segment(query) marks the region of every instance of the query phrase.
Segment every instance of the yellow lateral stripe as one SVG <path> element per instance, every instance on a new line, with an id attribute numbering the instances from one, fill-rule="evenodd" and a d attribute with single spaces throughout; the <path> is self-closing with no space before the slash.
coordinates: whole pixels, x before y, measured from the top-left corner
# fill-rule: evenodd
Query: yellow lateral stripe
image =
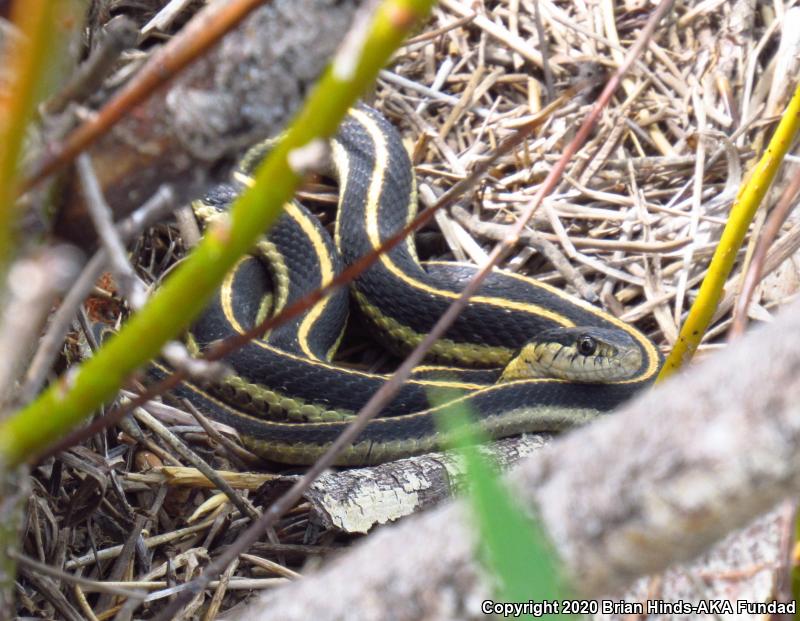
<path id="1" fill-rule="evenodd" d="M 273 311 L 275 315 L 279 313 L 285 308 L 288 299 L 289 281 L 289 275 L 282 255 L 277 249 L 276 245 L 265 236 L 258 241 L 257 246 L 261 253 L 268 257 L 270 265 L 276 276 L 273 280 L 276 280 L 275 286 L 278 291 L 274 291 L 276 298 Z M 232 174 L 233 179 L 244 186 L 250 188 L 254 185 L 254 178 L 241 170 L 237 169 Z M 292 202 L 284 204 L 284 211 L 288 210 Z M 248 162 L 244 162 L 243 165 L 248 165 Z"/>
<path id="2" fill-rule="evenodd" d="M 436 358 L 443 360 L 455 359 L 469 366 L 480 365 L 501 367 L 508 363 L 515 351 L 507 347 L 476 343 L 462 343 L 442 338 L 436 341 L 429 350 L 428 354 Z M 385 338 L 391 342 L 399 342 L 407 346 L 415 346 L 424 339 L 424 335 L 420 334 L 386 314 L 382 313 L 368 298 L 359 292 L 355 292 L 354 296 L 364 314 L 368 316 L 379 327 Z"/>
<path id="3" fill-rule="evenodd" d="M 333 279 L 335 275 L 331 258 L 328 253 L 323 239 L 319 230 L 295 204 L 291 203 L 286 207 L 287 214 L 295 220 L 314 248 L 320 266 L 320 288 L 328 285 Z M 329 297 L 325 297 L 314 305 L 300 324 L 297 336 L 300 347 L 303 353 L 310 358 L 315 358 L 308 341 L 308 336 L 312 328 L 329 303 Z"/>
<path id="4" fill-rule="evenodd" d="M 262 400 L 269 406 L 274 405 L 284 412 L 287 418 L 296 418 L 291 424 L 296 425 L 305 423 L 328 422 L 337 422 L 351 419 L 355 416 L 355 412 L 350 410 L 332 410 L 320 404 L 284 394 L 267 386 L 259 385 L 245 380 L 239 376 L 232 376 L 223 381 L 225 385 L 246 393 L 253 398 Z M 218 407 L 230 414 L 259 421 L 272 421 L 273 419 L 265 418 L 247 411 L 237 409 L 234 405 L 211 393 L 189 380 L 183 380 L 185 387 L 212 402 Z M 153 361 L 152 365 L 165 375 L 169 375 L 173 371 L 157 361 Z M 309 420 L 302 417 L 303 413 L 309 410 L 313 411 L 307 415 L 326 416 L 331 420 Z M 286 407 L 286 402 L 292 402 L 295 407 L 292 411 Z"/>
<path id="5" fill-rule="evenodd" d="M 510 381 L 502 384 L 484 385 L 479 389 L 463 395 L 445 404 L 406 414 L 402 414 L 386 418 L 378 418 L 374 420 L 385 423 L 402 422 L 428 416 L 437 411 L 444 408 L 496 390 L 506 389 L 510 386 L 517 386 L 525 384 L 557 384 L 570 383 L 566 380 L 543 378 L 527 379 Z M 185 382 L 189 388 L 233 416 L 253 421 L 262 426 L 295 430 L 312 427 L 341 426 L 347 425 L 348 421 L 334 421 L 301 423 L 276 421 L 259 417 L 248 412 L 236 409 L 222 400 L 190 382 Z M 158 365 L 165 372 L 169 371 L 160 365 Z"/>
<path id="6" fill-rule="evenodd" d="M 496 268 L 504 276 L 523 282 L 530 286 L 541 288 L 588 312 L 605 320 L 629 334 L 641 345 L 647 356 L 648 364 L 644 372 L 633 381 L 642 381 L 652 376 L 658 371 L 659 363 L 659 352 L 653 342 L 637 330 L 631 330 L 629 325 L 613 315 L 603 312 L 588 302 L 579 298 L 575 298 L 552 286 L 524 275 Z M 458 265 L 464 266 L 477 270 L 477 266 L 468 262 L 434 261 L 425 261 L 425 265 L 443 265 L 447 266 Z"/>
<path id="7" fill-rule="evenodd" d="M 367 113 L 354 108 L 349 114 L 360 122 L 368 132 L 375 146 L 374 173 L 371 180 L 366 208 L 367 231 L 371 246 L 376 249 L 382 244 L 378 228 L 378 210 L 383 181 L 383 173 L 387 168 L 389 155 L 381 129 Z M 607 321 L 632 335 L 647 354 L 648 364 L 642 375 L 627 382 L 641 381 L 654 375 L 658 371 L 659 359 L 658 351 L 653 343 L 637 330 L 632 330 L 628 324 L 608 314 L 602 312 L 585 301 L 576 299 L 546 284 L 516 274 L 511 276 L 531 283 L 548 291 L 572 304 L 577 304 L 583 309 Z M 503 299 L 483 296 L 473 296 L 470 301 L 541 315 L 565 327 L 575 327 L 574 323 L 566 317 L 538 305 L 508 301 Z M 449 291 L 436 289 L 410 277 L 397 266 L 388 255 L 384 254 L 380 256 L 381 264 L 395 276 L 411 287 L 431 294 L 454 300 L 460 295 Z"/>
<path id="8" fill-rule="evenodd" d="M 284 207 L 284 212 L 297 223 L 314 248 L 320 267 L 320 287 L 326 286 L 334 277 L 332 262 L 318 229 L 294 202 L 289 202 Z M 300 325 L 297 336 L 299 345 L 303 353 L 310 358 L 315 358 L 308 341 L 308 335 L 313 326 L 328 304 L 328 298 L 326 297 L 314 306 Z M 281 291 L 279 287 L 279 295 L 274 314 L 280 313 L 285 306 L 288 295 L 288 287 Z M 242 184 L 249 187 L 254 183 L 252 177 L 238 170 L 233 173 L 234 178 Z M 280 254 L 272 243 L 265 240 L 275 249 L 274 253 L 276 260 Z M 285 263 L 281 257 L 280 264 L 285 270 Z"/>
<path id="9" fill-rule="evenodd" d="M 390 376 L 359 371 L 329 364 L 325 362 L 288 352 L 274 347 L 260 339 L 253 339 L 251 343 L 276 355 L 292 361 L 296 361 L 330 370 L 355 376 L 386 380 Z M 243 261 L 250 258 L 246 256 L 239 259 L 232 270 L 228 273 L 223 281 L 221 292 L 221 299 L 223 314 L 236 333 L 243 335 L 246 331 L 238 321 L 233 310 L 232 299 L 232 282 L 236 271 Z M 407 383 L 428 386 L 439 386 L 460 388 L 466 390 L 473 390 L 484 388 L 486 384 L 481 384 L 441 381 L 429 381 L 411 380 Z"/>
<path id="10" fill-rule="evenodd" d="M 288 298 L 290 276 L 282 255 L 275 244 L 265 237 L 257 243 L 257 248 L 260 254 L 266 257 L 273 273 L 273 281 L 275 298 L 273 312 L 275 314 L 279 313 L 285 308 Z"/>
<path id="11" fill-rule="evenodd" d="M 372 249 L 382 246 L 378 227 L 378 210 L 383 182 L 383 174 L 388 164 L 388 154 L 382 132 L 375 122 L 364 112 L 355 109 L 350 112 L 363 125 L 370 135 L 375 146 L 374 174 L 372 176 L 368 193 L 366 209 L 367 232 Z M 534 312 L 564 327 L 574 327 L 574 323 L 564 316 L 537 305 L 514 302 L 497 298 L 482 296 L 473 296 L 472 301 L 502 308 L 508 308 L 525 312 Z M 432 295 L 453 300 L 457 299 L 460 294 L 432 287 L 411 277 L 396 265 L 389 255 L 383 253 L 379 259 L 382 265 L 396 277 L 410 287 Z"/>
<path id="12" fill-rule="evenodd" d="M 339 190 L 338 195 L 336 218 L 334 230 L 334 242 L 337 249 L 341 248 L 340 222 L 341 218 L 344 197 L 347 189 L 347 183 L 349 176 L 349 161 L 346 150 L 337 140 L 331 141 L 332 159 L 337 170 Z"/>

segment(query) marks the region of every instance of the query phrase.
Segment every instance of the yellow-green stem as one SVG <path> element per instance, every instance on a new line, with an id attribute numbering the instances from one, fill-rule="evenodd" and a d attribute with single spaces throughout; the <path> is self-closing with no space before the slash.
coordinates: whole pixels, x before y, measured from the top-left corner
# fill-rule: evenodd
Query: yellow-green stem
<path id="1" fill-rule="evenodd" d="M 193 252 L 155 293 L 144 308 L 127 322 L 116 336 L 83 365 L 68 372 L 33 402 L 0 424 L 0 461 L 7 465 L 14 465 L 42 450 L 83 420 L 100 405 L 112 398 L 128 376 L 158 354 L 165 342 L 187 326 L 199 313 L 226 273 L 240 256 L 252 248 L 257 239 L 277 217 L 299 182 L 302 172 L 297 166 L 303 148 L 332 135 L 343 117 L 365 88 L 369 85 L 414 24 L 430 10 L 434 0 L 384 0 L 376 10 L 371 21 L 362 30 L 354 29 L 282 138 L 257 172 L 255 184 L 233 204 L 228 218 L 212 228 Z"/>
<path id="2" fill-rule="evenodd" d="M 770 186 L 787 151 L 796 136 L 800 122 L 800 83 L 794 94 L 766 150 L 749 179 L 741 189 L 731 209 L 729 217 L 695 301 L 681 330 L 677 341 L 666 361 L 659 376 L 659 381 L 671 375 L 692 358 L 709 326 L 723 293 L 724 285 L 733 267 L 739 250 L 758 207 Z"/>
<path id="3" fill-rule="evenodd" d="M 19 162 L 27 125 L 32 117 L 37 96 L 41 91 L 41 83 L 56 30 L 56 22 L 59 12 L 49 0 L 17 0 L 13 5 L 12 20 L 22 35 L 14 43 L 10 61 L 12 81 L 4 100 L 0 105 L 0 281 L 3 281 L 12 254 L 14 229 L 17 218 L 16 210 L 17 176 Z"/>

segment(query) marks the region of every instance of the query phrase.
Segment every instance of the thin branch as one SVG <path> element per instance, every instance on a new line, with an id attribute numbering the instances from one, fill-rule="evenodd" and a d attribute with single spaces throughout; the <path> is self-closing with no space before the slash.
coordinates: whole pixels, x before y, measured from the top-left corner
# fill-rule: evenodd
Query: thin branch
<path id="1" fill-rule="evenodd" d="M 800 82 L 798 82 L 793 96 L 772 136 L 769 145 L 734 203 L 728 220 L 697 296 L 683 325 L 678 339 L 664 364 L 658 379 L 662 380 L 674 373 L 692 358 L 710 324 L 719 302 L 723 295 L 724 284 L 732 269 L 738 253 L 757 208 L 768 190 L 786 153 L 800 129 Z"/>
<path id="2" fill-rule="evenodd" d="M 151 32 L 156 30 L 165 32 L 173 22 L 191 2 L 191 0 L 170 0 L 167 5 L 160 9 L 158 13 L 142 27 L 142 38 L 147 37 Z"/>
<path id="3" fill-rule="evenodd" d="M 180 456 L 196 468 L 213 483 L 222 492 L 229 498 L 231 502 L 242 514 L 254 519 L 260 518 L 260 513 L 253 507 L 251 503 L 239 495 L 229 483 L 201 458 L 187 447 L 186 444 L 144 409 L 138 407 L 134 412 L 137 419 L 148 427 L 170 446 Z"/>
<path id="4" fill-rule="evenodd" d="M 109 73 L 123 51 L 135 45 L 138 37 L 138 30 L 134 22 L 125 16 L 117 16 L 109 21 L 103 28 L 103 33 L 102 41 L 92 52 L 88 59 L 79 67 L 70 80 L 57 94 L 44 104 L 44 113 L 49 114 L 56 114 L 60 112 L 72 101 L 80 101 L 94 92 L 101 86 L 102 81 Z"/>
<path id="5" fill-rule="evenodd" d="M 599 598 L 617 593 L 639 577 L 657 573 L 676 563 L 690 561 L 734 529 L 742 528 L 783 499 L 800 495 L 800 355 L 800 303 L 793 303 L 775 321 L 727 346 L 724 354 L 705 360 L 689 374 L 678 375 L 623 407 L 621 411 L 555 440 L 546 451 L 535 452 L 506 478 L 517 500 L 539 516 L 579 596 Z M 475 554 L 477 543 L 463 500 L 454 502 L 407 519 L 327 564 L 320 572 L 305 574 L 303 579 L 253 603 L 236 621 L 312 619 L 323 621 L 348 618 L 348 612 L 368 605 L 372 620 L 390 616 L 397 620 L 448 617 L 446 610 L 459 610 L 458 619 L 483 619 L 479 603 L 492 592 Z M 756 365 L 752 362 L 769 357 L 777 364 Z M 440 593 L 453 595 L 445 603 Z"/>
<path id="6" fill-rule="evenodd" d="M 339 452 L 355 440 L 367 424 L 396 393 L 410 375 L 413 368 L 421 362 L 430 347 L 443 335 L 496 264 L 517 242 L 520 234 L 538 206 L 555 185 L 571 159 L 586 139 L 625 73 L 647 44 L 661 18 L 672 4 L 672 0 L 663 0 L 653 12 L 621 65 L 606 85 L 602 93 L 570 143 L 514 226 L 508 238 L 495 246 L 486 263 L 468 283 L 458 298 L 452 303 L 426 336 L 408 356 L 387 382 L 383 384 L 362 408 L 354 419 L 325 452 L 292 487 L 273 503 L 237 540 L 228 550 L 210 564 L 199 579 L 157 617 L 157 621 L 164 621 L 172 615 L 206 584 L 210 578 L 217 575 L 242 552 L 253 543 L 287 511 L 299 501 L 304 493 L 319 475 L 331 466 Z M 506 143 L 524 140 L 534 128 L 530 124 L 509 139 Z M 439 208 L 452 199 L 452 193 L 460 184 L 456 184 L 437 201 Z M 434 213 L 433 208 L 427 208 L 424 212 Z"/>
<path id="7" fill-rule="evenodd" d="M 90 157 L 86 154 L 81 154 L 77 160 L 77 169 L 86 201 L 87 209 L 93 221 L 98 238 L 105 250 L 112 271 L 122 294 L 128 301 L 133 310 L 138 310 L 143 306 L 146 300 L 146 291 L 144 286 L 137 276 L 127 257 L 126 249 L 114 226 L 112 211 L 106 202 L 99 183 L 92 166 Z"/>
<path id="8" fill-rule="evenodd" d="M 112 398 L 127 377 L 158 354 L 166 342 L 197 317 L 226 274 L 240 256 L 250 250 L 260 234 L 273 223 L 307 171 L 297 165 L 298 156 L 333 135 L 347 111 L 355 102 L 360 92 L 373 82 L 378 72 L 415 22 L 426 13 L 434 0 L 387 0 L 376 9 L 372 22 L 351 31 L 294 121 L 256 172 L 254 185 L 239 196 L 223 218 L 216 220 L 193 253 L 174 270 L 141 311 L 131 317 L 117 334 L 110 338 L 96 354 L 13 416 L 0 423 L 0 456 L 7 465 L 14 465 L 30 457 L 66 434 L 100 405 Z"/>
<path id="9" fill-rule="evenodd" d="M 75 159 L 77 155 L 103 135 L 137 105 L 141 103 L 212 47 L 251 12 L 266 0 L 232 0 L 224 3 L 213 3 L 200 10 L 181 31 L 151 57 L 141 71 L 116 94 L 99 112 L 69 135 L 62 144 L 51 145 L 51 152 L 24 181 L 22 186 L 24 192 L 48 176 L 61 169 Z"/>
<path id="10" fill-rule="evenodd" d="M 33 399 L 41 389 L 63 342 L 65 336 L 83 300 L 88 296 L 106 264 L 107 256 L 105 250 L 99 249 L 85 267 L 80 276 L 73 284 L 56 312 L 51 319 L 50 324 L 27 371 L 21 393 L 21 402 L 26 403 Z M 165 185 L 155 195 L 118 226 L 118 234 L 124 240 L 130 239 L 146 227 L 162 218 L 175 207 L 175 198 L 171 189 Z"/>
<path id="11" fill-rule="evenodd" d="M 3 354 L 0 358 L 0 410 L 16 400 L 15 383 L 24 372 L 29 359 L 35 350 L 38 336 L 58 295 L 66 289 L 80 270 L 81 255 L 73 246 L 61 245 L 44 250 L 37 256 L 22 258 L 13 263 L 8 273 L 6 299 L 0 318 L 0 350 Z"/>
<path id="12" fill-rule="evenodd" d="M 525 40 L 492 21 L 484 15 L 475 15 L 472 10 L 457 0 L 441 0 L 441 4 L 450 11 L 462 17 L 474 16 L 472 23 L 479 28 L 500 41 L 537 67 L 543 67 L 542 55 Z M 558 65 L 550 58 L 551 63 L 558 68 Z"/>
<path id="13" fill-rule="evenodd" d="M 591 302 L 596 302 L 599 297 L 584 278 L 563 255 L 554 244 L 537 231 L 527 230 L 521 233 L 520 240 L 536 249 L 546 258 L 568 283 L 575 287 L 580 296 Z M 510 225 L 506 225 L 482 221 L 462 207 L 455 205 L 451 210 L 454 218 L 474 232 L 485 236 L 496 241 L 502 241 L 509 233 Z"/>
<path id="14" fill-rule="evenodd" d="M 733 339 L 741 336 L 746 328 L 748 320 L 748 310 L 757 286 L 762 278 L 764 266 L 768 252 L 787 218 L 796 205 L 796 201 L 800 188 L 800 172 L 795 169 L 793 174 L 788 174 L 789 182 L 784 189 L 776 206 L 771 212 L 763 228 L 734 307 L 733 321 L 729 333 L 729 338 Z"/>
<path id="15" fill-rule="evenodd" d="M 263 460 L 229 439 L 218 430 L 214 426 L 212 422 L 202 414 L 198 410 L 190 401 L 184 399 L 183 403 L 190 415 L 194 417 L 208 436 L 222 447 L 231 459 L 245 469 L 259 466 L 263 464 Z"/>

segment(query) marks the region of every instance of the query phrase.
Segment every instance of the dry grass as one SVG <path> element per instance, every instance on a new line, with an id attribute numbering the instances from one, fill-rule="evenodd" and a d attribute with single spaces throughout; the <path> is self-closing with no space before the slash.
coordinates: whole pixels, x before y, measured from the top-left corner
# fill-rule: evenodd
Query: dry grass
<path id="1" fill-rule="evenodd" d="M 792 82 L 763 71 L 768 59 L 757 55 L 770 42 L 762 25 L 766 15 L 749 12 L 742 3 L 720 6 L 704 3 L 673 15 L 605 114 L 595 134 L 530 225 L 544 240 L 552 242 L 611 312 L 642 327 L 667 352 L 675 340 L 681 319 L 691 302 L 740 181 L 757 146 L 762 144 L 792 90 Z M 446 0 L 435 16 L 436 40 L 409 45 L 379 83 L 378 96 L 384 111 L 408 129 L 421 181 L 435 189 L 447 186 L 519 123 L 548 102 L 546 75 L 552 75 L 555 88 L 621 59 L 620 44 L 628 45 L 645 18 L 639 5 L 610 16 L 602 4 L 579 11 L 576 6 L 538 1 L 542 26 L 549 36 L 547 51 L 537 43 L 536 2 L 507 2 L 468 25 L 447 29 L 470 15 L 467 4 Z M 441 216 L 438 221 L 453 256 L 480 262 L 484 256 L 486 227 L 477 222 L 509 223 L 536 191 L 537 186 L 591 103 L 591 94 L 560 111 L 526 149 L 496 168 L 479 193 L 465 205 L 474 217 Z M 530 247 L 521 247 L 508 266 L 545 280 L 583 291 L 582 282 L 564 271 L 561 261 L 546 261 Z M 750 310 L 759 319 L 794 291 L 769 293 Z M 708 339 L 716 342 L 727 329 L 731 305 L 727 300 Z M 788 227 L 781 236 L 787 248 L 778 255 L 782 260 L 792 255 L 800 241 Z M 524 61 L 545 56 L 534 76 Z M 513 51 L 520 41 L 527 41 L 528 56 Z M 733 277 L 728 293 L 737 291 L 741 268 Z M 494 226 L 492 237 L 503 233 Z"/>
<path id="2" fill-rule="evenodd" d="M 791 89 L 796 32 L 782 32 L 774 3 L 751 12 L 748 2 L 725 3 L 706 1 L 680 5 L 662 27 L 565 177 L 531 222 L 528 243 L 518 248 L 505 267 L 567 288 L 640 326 L 667 352 L 700 281 L 739 182 L 766 138 Z M 375 92 L 376 105 L 401 128 L 415 157 L 423 201 L 439 194 L 464 175 L 500 141 L 577 78 L 615 66 L 645 20 L 650 5 L 633 0 L 617 5 L 617 14 L 609 14 L 611 3 L 552 2 L 548 0 L 509 0 L 490 4 L 485 13 L 473 14 L 467 2 L 443 0 L 427 27 L 399 52 L 393 65 L 383 73 Z M 44 579 L 36 567 L 22 563 L 18 613 L 23 616 L 77 615 L 109 619 L 117 609 L 112 592 L 90 597 L 89 592 L 120 585 L 170 595 L 169 587 L 191 579 L 221 547 L 229 545 L 250 520 L 195 481 L 176 478 L 161 467 L 188 463 L 151 430 L 130 421 L 116 437 L 99 438 L 90 448 L 76 448 L 33 474 L 23 553 L 64 570 Z M 482 263 L 487 249 L 526 204 L 591 105 L 593 93 L 584 93 L 552 117 L 528 146 L 498 164 L 476 194 L 436 220 L 447 247 L 435 253 Z M 273 588 L 315 564 L 321 555 L 346 542 L 332 533 L 319 532 L 309 521 L 306 507 L 299 506 L 212 589 L 223 611 L 236 605 L 252 589 Z M 749 314 L 761 319 L 795 293 L 797 274 L 791 259 L 800 245 L 800 231 L 790 223 L 781 230 L 766 262 L 769 283 L 756 295 Z M 241 470 L 243 455 L 225 450 L 190 414 L 158 406 L 160 419 L 218 470 Z M 748 263 L 743 255 L 704 349 L 719 347 L 729 324 L 732 303 Z M 207 615 L 210 596 L 197 598 L 184 617 Z M 46 600 L 47 588 L 60 588 L 67 598 Z M 215 499 L 191 520 L 189 516 L 210 498 Z M 232 483 L 253 490 L 253 480 Z M 75 585 L 72 574 L 92 581 Z M 144 610 L 158 610 L 158 600 Z"/>

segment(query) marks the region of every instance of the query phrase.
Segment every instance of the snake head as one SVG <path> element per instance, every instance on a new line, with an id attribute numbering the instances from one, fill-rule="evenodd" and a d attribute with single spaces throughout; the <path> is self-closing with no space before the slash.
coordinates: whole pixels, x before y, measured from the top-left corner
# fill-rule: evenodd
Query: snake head
<path id="1" fill-rule="evenodd" d="M 537 378 L 548 378 L 587 383 L 605 383 L 632 379 L 641 368 L 643 361 L 643 353 L 638 343 L 626 331 L 610 328 L 586 327 L 555 328 L 544 331 L 535 338 L 525 344 L 504 369 L 500 381 Z"/>

